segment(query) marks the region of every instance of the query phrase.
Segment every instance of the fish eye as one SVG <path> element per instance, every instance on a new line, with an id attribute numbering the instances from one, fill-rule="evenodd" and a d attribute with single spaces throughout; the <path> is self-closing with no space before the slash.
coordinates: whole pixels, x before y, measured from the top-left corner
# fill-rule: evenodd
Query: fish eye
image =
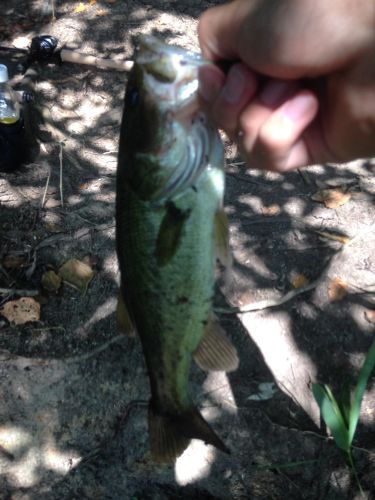
<path id="1" fill-rule="evenodd" d="M 129 89 L 127 95 L 127 99 L 130 106 L 133 107 L 137 105 L 139 101 L 139 93 L 137 88 L 135 87 L 133 87 Z"/>

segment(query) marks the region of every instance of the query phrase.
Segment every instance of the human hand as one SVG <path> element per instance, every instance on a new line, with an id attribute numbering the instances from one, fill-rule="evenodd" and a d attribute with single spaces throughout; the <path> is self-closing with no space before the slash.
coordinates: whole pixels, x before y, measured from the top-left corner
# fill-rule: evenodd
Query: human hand
<path id="1" fill-rule="evenodd" d="M 315 163 L 348 161 L 355 158 L 375 156 L 375 3 L 371 0 L 332 0 L 328 3 L 323 0 L 235 0 L 228 4 L 210 9 L 201 16 L 198 29 L 203 55 L 213 61 L 227 60 L 235 62 L 226 76 L 217 66 L 204 66 L 200 72 L 200 92 L 207 108 L 216 124 L 238 143 L 241 151 L 249 166 L 283 171 Z"/>

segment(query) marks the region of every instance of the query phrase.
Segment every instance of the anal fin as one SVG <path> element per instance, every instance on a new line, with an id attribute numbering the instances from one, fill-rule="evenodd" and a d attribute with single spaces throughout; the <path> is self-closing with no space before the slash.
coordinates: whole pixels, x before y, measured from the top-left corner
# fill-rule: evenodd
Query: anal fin
<path id="1" fill-rule="evenodd" d="M 224 371 L 228 372 L 236 370 L 239 364 L 239 359 L 235 348 L 227 337 L 224 331 L 213 314 L 212 314 L 208 320 L 202 340 L 193 355 L 195 361 L 200 368 L 206 371 Z"/>
<path id="2" fill-rule="evenodd" d="M 120 332 L 125 334 L 131 337 L 135 337 L 136 333 L 135 327 L 131 319 L 122 294 L 121 290 L 119 290 L 118 297 L 116 314 L 117 328 Z"/>

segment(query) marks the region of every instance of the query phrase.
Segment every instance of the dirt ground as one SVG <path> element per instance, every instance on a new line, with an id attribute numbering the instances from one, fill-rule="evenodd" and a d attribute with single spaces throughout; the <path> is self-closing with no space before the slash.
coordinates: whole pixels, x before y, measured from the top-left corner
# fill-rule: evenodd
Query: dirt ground
<path id="1" fill-rule="evenodd" d="M 115 311 L 119 275 L 115 250 L 114 211 L 117 147 L 126 73 L 68 64 L 36 66 L 38 78 L 34 88 L 39 104 L 48 109 L 56 132 L 47 134 L 34 161 L 15 173 L 0 174 L 0 305 L 35 292 L 41 307 L 40 320 L 17 326 L 0 317 L 0 500 L 145 499 L 348 499 L 361 498 L 343 457 L 327 434 L 311 392 L 312 381 L 328 383 L 338 395 L 346 380 L 352 387 L 374 335 L 375 244 L 375 160 L 359 161 L 343 166 L 321 165 L 285 175 L 246 170 L 233 146 L 226 140 L 227 172 L 226 208 L 229 216 L 234 267 L 228 284 L 217 287 L 216 305 L 222 323 L 240 352 L 240 368 L 232 374 L 205 374 L 192 366 L 191 391 L 203 414 L 233 452 L 229 457 L 195 440 L 174 466 L 155 466 L 149 456 L 146 407 L 149 388 L 139 340 L 122 337 L 116 330 Z M 54 34 L 65 47 L 89 54 L 128 60 L 132 55 L 132 37 L 138 33 L 152 33 L 187 48 L 197 49 L 196 19 L 205 8 L 221 2 L 198 0 L 136 0 L 56 1 L 56 20 L 52 23 L 51 0 L 3 0 L 0 24 L 0 45 L 27 44 L 35 34 Z M 372 377 L 363 402 L 360 421 L 354 444 L 354 459 L 366 498 L 375 498 L 375 385 Z M 45 271 L 56 271 L 71 258 L 87 262 L 95 273 L 84 293 L 65 284 L 56 292 L 42 291 L 41 280 Z M 336 187 L 340 201 L 331 208 L 311 199 L 318 190 Z M 0 61 L 8 64 L 13 77 L 23 56 L 0 50 Z M 260 309 L 235 315 L 230 307 L 253 308 L 256 303 Z M 284 303 L 282 299 L 291 291 L 293 296 Z"/>

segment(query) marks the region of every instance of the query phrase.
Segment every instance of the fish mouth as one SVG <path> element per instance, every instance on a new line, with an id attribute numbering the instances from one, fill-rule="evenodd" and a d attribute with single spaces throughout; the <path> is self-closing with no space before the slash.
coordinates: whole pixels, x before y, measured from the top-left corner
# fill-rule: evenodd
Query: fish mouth
<path id="1" fill-rule="evenodd" d="M 138 44 L 137 42 L 138 49 L 137 62 L 140 64 L 149 64 L 159 60 L 162 56 L 167 56 L 172 58 L 175 64 L 186 65 L 191 65 L 196 67 L 208 64 L 212 64 L 210 61 L 203 59 L 199 53 L 182 48 L 178 46 L 169 44 L 152 35 L 143 35 L 138 38 Z"/>
<path id="2" fill-rule="evenodd" d="M 188 106 L 190 107 L 192 102 L 196 100 L 198 87 L 198 71 L 199 67 L 212 64 L 213 63 L 202 58 L 200 54 L 174 45 L 170 45 L 151 35 L 148 35 L 139 37 L 135 56 L 135 63 L 142 70 L 143 76 L 143 83 L 148 94 L 158 101 L 158 104 L 161 108 L 166 107 L 171 111 L 173 110 L 177 111 Z"/>

